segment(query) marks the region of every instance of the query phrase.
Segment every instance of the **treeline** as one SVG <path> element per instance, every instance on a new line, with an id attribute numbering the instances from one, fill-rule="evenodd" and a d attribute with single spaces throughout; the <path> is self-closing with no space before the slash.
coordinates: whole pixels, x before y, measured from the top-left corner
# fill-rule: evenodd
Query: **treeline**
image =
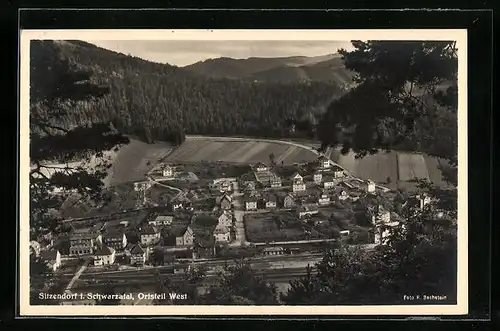
<path id="1" fill-rule="evenodd" d="M 216 79 L 196 75 L 183 69 L 168 65 L 153 63 L 137 58 L 109 51 L 82 42 L 32 41 L 32 56 L 48 57 L 62 57 L 78 68 L 92 71 L 95 83 L 109 87 L 109 93 L 93 104 L 82 102 L 60 121 L 62 126 L 71 127 L 104 121 L 113 123 L 116 128 L 122 132 L 139 136 L 148 141 L 155 140 L 167 140 L 181 143 L 185 134 L 240 135 L 277 137 L 291 136 L 290 121 L 300 121 L 312 114 L 324 111 L 332 99 L 339 96 L 342 92 L 341 88 L 331 83 L 313 82 L 306 84 L 253 83 L 238 80 Z"/>

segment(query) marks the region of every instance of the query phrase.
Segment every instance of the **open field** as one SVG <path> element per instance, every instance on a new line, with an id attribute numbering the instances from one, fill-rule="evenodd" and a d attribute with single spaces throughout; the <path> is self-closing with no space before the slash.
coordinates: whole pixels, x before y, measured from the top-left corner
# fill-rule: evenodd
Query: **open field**
<path id="1" fill-rule="evenodd" d="M 160 142 L 152 144 L 148 144 L 135 139 L 131 139 L 129 144 L 121 147 L 114 158 L 114 161 L 107 178 L 105 180 L 105 184 L 112 186 L 126 182 L 143 180 L 146 173 L 154 167 L 154 165 L 166 156 L 172 151 L 172 146 L 168 143 L 164 142 Z"/>
<path id="2" fill-rule="evenodd" d="M 178 162 L 212 161 L 218 161 L 232 163 L 255 163 L 260 162 L 269 163 L 269 155 L 274 154 L 276 162 L 287 164 L 291 164 L 316 159 L 316 155 L 310 151 L 294 146 L 272 142 L 252 141 L 224 141 L 207 137 L 207 139 L 188 139 L 175 151 L 167 157 L 164 161 L 173 163 Z"/>
<path id="3" fill-rule="evenodd" d="M 355 153 L 350 153 L 346 155 L 342 155 L 338 149 L 332 151 L 330 156 L 332 160 L 356 176 L 362 179 L 371 179 L 376 182 L 394 189 L 398 188 L 411 190 L 415 188 L 415 183 L 412 181 L 417 178 L 424 178 L 441 187 L 447 187 L 450 185 L 442 180 L 440 165 L 446 166 L 445 161 L 424 154 L 410 153 L 394 151 L 388 152 L 382 151 L 374 155 L 368 155 L 360 159 L 355 159 Z M 390 177 L 390 183 L 386 182 Z"/>
<path id="4" fill-rule="evenodd" d="M 322 212 L 317 215 L 311 215 L 310 221 L 319 220 L 323 221 L 322 224 L 314 225 L 310 222 L 298 218 L 295 212 L 291 211 L 276 211 L 273 212 L 246 214 L 244 218 L 245 233 L 248 241 L 255 242 L 294 241 L 300 240 L 319 239 L 324 239 L 335 238 L 339 230 L 337 224 L 330 222 L 324 222 L 328 217 Z"/>

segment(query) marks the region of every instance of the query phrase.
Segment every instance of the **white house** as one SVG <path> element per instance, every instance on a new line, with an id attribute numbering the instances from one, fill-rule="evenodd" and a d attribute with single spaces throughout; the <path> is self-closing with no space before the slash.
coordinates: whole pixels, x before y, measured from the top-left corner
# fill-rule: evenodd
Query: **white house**
<path id="1" fill-rule="evenodd" d="M 338 199 L 339 197 L 339 200 L 343 201 L 348 199 L 349 197 L 348 193 L 344 190 L 343 189 L 340 193 Z"/>
<path id="2" fill-rule="evenodd" d="M 248 197 L 245 201 L 245 209 L 248 210 L 257 210 L 257 199 L 254 198 L 256 197 Z"/>
<path id="3" fill-rule="evenodd" d="M 41 249 L 41 245 L 36 241 L 30 241 L 30 255 L 35 255 L 33 256 L 38 257 L 40 255 Z"/>
<path id="4" fill-rule="evenodd" d="M 262 250 L 263 255 L 282 255 L 284 254 L 284 250 L 283 247 L 267 247 Z"/>
<path id="5" fill-rule="evenodd" d="M 396 222 L 391 222 L 383 224 L 380 224 L 375 227 L 374 238 L 374 243 L 377 245 L 385 245 L 391 234 L 391 230 L 396 227 L 400 224 L 399 222 L 395 221 Z"/>
<path id="6" fill-rule="evenodd" d="M 302 176 L 297 172 L 291 177 L 293 178 L 291 178 L 294 183 L 297 182 L 302 183 L 303 181 L 303 176 Z"/>
<path id="7" fill-rule="evenodd" d="M 258 172 L 264 172 L 269 170 L 269 168 L 264 164 L 260 162 L 256 164 L 255 163 L 254 169 Z"/>
<path id="8" fill-rule="evenodd" d="M 176 246 L 188 246 L 193 245 L 194 239 L 194 232 L 191 227 L 191 226 L 188 225 L 186 229 L 178 236 L 176 238 Z"/>
<path id="9" fill-rule="evenodd" d="M 313 174 L 313 179 L 315 184 L 320 185 L 322 181 L 322 177 L 323 177 L 321 172 L 317 171 Z"/>
<path id="10" fill-rule="evenodd" d="M 222 192 L 231 192 L 233 188 L 233 183 L 228 181 L 224 181 L 219 184 L 219 191 Z"/>
<path id="11" fill-rule="evenodd" d="M 330 198 L 327 194 L 323 194 L 319 197 L 318 202 L 321 205 L 326 205 L 330 203 Z"/>
<path id="12" fill-rule="evenodd" d="M 432 200 L 430 196 L 426 194 L 420 194 L 415 197 L 418 199 L 419 204 L 419 208 L 422 209 L 426 206 L 425 205 L 429 204 Z"/>
<path id="13" fill-rule="evenodd" d="M 338 168 L 333 171 L 334 178 L 342 178 L 344 175 L 344 173 L 342 169 Z"/>
<path id="14" fill-rule="evenodd" d="M 375 183 L 371 180 L 367 180 L 365 183 L 365 185 L 367 192 L 375 192 Z"/>
<path id="15" fill-rule="evenodd" d="M 391 223 L 391 213 L 388 211 L 383 209 L 382 206 L 377 206 L 372 217 L 372 223 L 375 225 L 382 224 L 387 224 Z"/>
<path id="16" fill-rule="evenodd" d="M 275 208 L 277 207 L 277 196 L 273 194 L 268 194 L 265 198 L 265 205 L 266 209 Z"/>
<path id="17" fill-rule="evenodd" d="M 232 205 L 232 198 L 230 195 L 226 194 L 223 194 L 225 195 L 221 198 L 220 205 L 221 209 L 226 210 L 231 209 Z"/>
<path id="18" fill-rule="evenodd" d="M 226 212 L 221 212 L 218 218 L 218 225 L 229 226 L 227 227 L 232 226 L 233 222 L 232 218 L 230 214 Z"/>
<path id="19" fill-rule="evenodd" d="M 323 156 L 322 156 L 318 159 L 320 167 L 325 168 L 330 168 L 331 164 L 331 162 L 327 157 Z"/>
<path id="20" fill-rule="evenodd" d="M 121 232 L 117 231 L 110 231 L 105 234 L 104 233 L 103 243 L 107 246 L 120 250 L 125 248 L 127 244 L 127 239 L 125 234 Z"/>
<path id="21" fill-rule="evenodd" d="M 173 177 L 174 172 L 174 168 L 168 165 L 167 165 L 163 168 L 162 173 L 163 177 Z"/>
<path id="22" fill-rule="evenodd" d="M 151 220 L 148 221 L 148 224 L 152 226 L 169 226 L 172 224 L 173 220 L 174 217 L 170 215 L 158 215 L 155 219 Z"/>
<path id="23" fill-rule="evenodd" d="M 94 265 L 98 266 L 109 265 L 114 263 L 115 261 L 115 249 L 112 248 L 107 246 L 103 246 L 94 253 Z"/>
<path id="24" fill-rule="evenodd" d="M 313 215 L 318 213 L 319 212 L 317 208 L 314 206 L 302 206 L 297 209 L 297 213 L 300 219 L 308 215 Z"/>
<path id="25" fill-rule="evenodd" d="M 227 226 L 222 225 L 218 224 L 215 229 L 214 232 L 214 237 L 216 242 L 229 242 L 230 240 L 230 231 Z"/>
<path id="26" fill-rule="evenodd" d="M 157 244 L 160 240 L 160 232 L 153 226 L 146 226 L 143 230 L 140 237 L 141 239 L 141 244 L 146 246 L 153 245 Z"/>
<path id="27" fill-rule="evenodd" d="M 61 263 L 61 255 L 59 251 L 54 249 L 50 250 L 41 252 L 41 257 L 49 269 L 55 271 L 60 267 Z"/>
<path id="28" fill-rule="evenodd" d="M 347 236 L 351 233 L 350 232 L 349 230 L 343 230 L 339 231 L 339 234 L 342 236 Z"/>
<path id="29" fill-rule="evenodd" d="M 172 208 L 174 212 L 175 211 L 183 209 L 183 203 L 181 202 L 176 202 L 172 204 Z"/>
<path id="30" fill-rule="evenodd" d="M 139 244 L 135 244 L 130 251 L 130 263 L 133 265 L 140 264 L 138 265 L 143 265 L 146 261 L 146 251 Z"/>

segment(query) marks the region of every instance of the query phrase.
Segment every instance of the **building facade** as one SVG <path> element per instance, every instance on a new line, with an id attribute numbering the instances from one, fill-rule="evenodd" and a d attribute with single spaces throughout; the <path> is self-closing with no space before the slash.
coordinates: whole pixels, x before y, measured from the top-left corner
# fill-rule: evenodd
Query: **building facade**
<path id="1" fill-rule="evenodd" d="M 100 234 L 89 232 L 84 233 L 80 231 L 79 233 L 75 233 L 71 235 L 70 239 L 70 243 L 69 254 L 73 256 L 78 255 L 87 255 L 91 254 L 95 251 L 95 247 L 102 244 L 102 237 Z"/>
<path id="2" fill-rule="evenodd" d="M 142 245 L 147 246 L 153 245 L 157 244 L 160 240 L 161 239 L 161 235 L 157 228 L 153 226 L 146 226 L 143 230 L 140 237 Z"/>
<path id="3" fill-rule="evenodd" d="M 189 225 L 185 230 L 180 236 L 176 237 L 176 246 L 189 246 L 193 245 L 194 239 L 194 233 L 191 227 Z"/>
<path id="4" fill-rule="evenodd" d="M 115 261 L 115 251 L 112 247 L 103 246 L 95 252 L 94 257 L 94 265 L 97 266 L 110 265 L 114 263 Z"/>
<path id="5" fill-rule="evenodd" d="M 127 239 L 125 234 L 123 233 L 116 232 L 112 232 L 104 235 L 103 242 L 105 245 L 111 247 L 115 249 L 120 250 L 125 248 L 127 244 Z"/>
<path id="6" fill-rule="evenodd" d="M 230 242 L 230 231 L 226 226 L 222 225 L 218 224 L 220 225 L 217 225 L 214 231 L 214 238 L 216 243 L 220 243 L 223 242 L 227 243 Z"/>
<path id="7" fill-rule="evenodd" d="M 130 263 L 133 265 L 141 265 L 145 264 L 146 260 L 146 251 L 139 244 L 135 244 L 130 251 Z"/>

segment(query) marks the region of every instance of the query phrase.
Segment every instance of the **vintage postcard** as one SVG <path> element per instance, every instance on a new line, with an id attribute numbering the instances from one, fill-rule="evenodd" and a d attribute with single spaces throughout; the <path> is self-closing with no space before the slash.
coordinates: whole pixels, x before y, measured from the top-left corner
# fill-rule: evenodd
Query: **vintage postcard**
<path id="1" fill-rule="evenodd" d="M 22 30 L 20 42 L 20 143 L 19 302 L 21 316 L 88 316 L 343 315 L 459 315 L 468 313 L 467 208 L 467 30 Z"/>

